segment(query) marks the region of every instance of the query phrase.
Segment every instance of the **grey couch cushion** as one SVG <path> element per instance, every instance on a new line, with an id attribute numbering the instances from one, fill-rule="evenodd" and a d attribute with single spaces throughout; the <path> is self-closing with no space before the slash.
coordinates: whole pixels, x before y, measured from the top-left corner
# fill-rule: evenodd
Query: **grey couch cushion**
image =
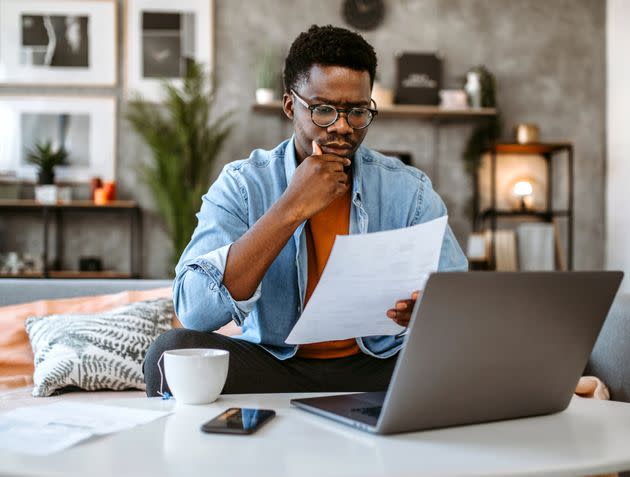
<path id="1" fill-rule="evenodd" d="M 142 369 L 142 362 L 149 346 L 161 334 L 170 329 L 174 313 L 172 299 L 163 298 L 129 304 L 109 311 L 92 314 L 61 314 L 27 318 L 26 327 L 35 357 L 35 367 L 33 397 L 44 397 L 66 388 L 78 388 L 91 391 L 105 389 L 120 390 L 145 388 Z"/>
<path id="2" fill-rule="evenodd" d="M 597 341 L 584 374 L 597 376 L 607 384 L 611 393 L 611 399 L 618 401 L 630 402 L 630 294 L 620 294 L 616 298 Z"/>
<path id="3" fill-rule="evenodd" d="M 53 299 L 108 294 L 129 290 L 143 290 L 157 288 L 168 287 L 172 285 L 171 280 L 146 280 L 88 279 L 0 279 L 0 306 L 22 303 L 44 299 Z"/>

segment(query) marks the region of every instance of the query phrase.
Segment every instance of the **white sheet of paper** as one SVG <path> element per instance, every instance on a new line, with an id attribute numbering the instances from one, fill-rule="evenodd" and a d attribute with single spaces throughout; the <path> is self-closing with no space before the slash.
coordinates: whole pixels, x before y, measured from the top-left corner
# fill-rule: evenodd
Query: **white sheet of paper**
<path id="1" fill-rule="evenodd" d="M 410 297 L 413 290 L 422 290 L 429 274 L 437 269 L 444 235 L 448 218 L 444 216 L 429 222 L 410 227 L 388 231 L 356 235 L 337 236 L 327 263 L 319 282 L 301 316 L 286 340 L 286 344 L 300 344 L 365 336 L 398 334 L 405 329 L 386 316 L 386 311 L 394 306 L 396 301 Z"/>
<path id="2" fill-rule="evenodd" d="M 37 455 L 45 455 L 62 450 L 95 435 L 103 435 L 128 429 L 140 424 L 144 424 L 169 414 L 169 411 L 158 411 L 76 402 L 58 402 L 43 406 L 18 408 L 0 415 L 0 448 L 16 452 Z"/>

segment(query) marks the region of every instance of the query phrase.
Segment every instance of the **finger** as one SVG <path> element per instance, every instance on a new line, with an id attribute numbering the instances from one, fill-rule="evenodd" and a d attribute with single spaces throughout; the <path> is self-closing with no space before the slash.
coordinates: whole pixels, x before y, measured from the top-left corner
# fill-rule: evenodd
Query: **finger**
<path id="1" fill-rule="evenodd" d="M 335 172 L 337 181 L 341 183 L 346 184 L 348 178 L 346 174 L 342 171 Z"/>
<path id="2" fill-rule="evenodd" d="M 417 300 L 417 299 L 421 294 L 422 292 L 419 290 L 417 290 L 412 293 L 412 300 Z"/>
<path id="3" fill-rule="evenodd" d="M 410 319 L 408 317 L 406 318 L 401 318 L 394 321 L 400 326 L 405 328 L 409 326 Z"/>
<path id="4" fill-rule="evenodd" d="M 318 143 L 314 140 L 312 140 L 312 146 L 313 150 L 312 155 L 322 155 L 323 153 L 322 149 L 321 148 Z"/>
<path id="5" fill-rule="evenodd" d="M 397 310 L 404 311 L 406 310 L 410 312 L 414 305 L 415 301 L 413 300 L 401 300 L 397 302 L 396 303 L 395 307 Z"/>
<path id="6" fill-rule="evenodd" d="M 334 161 L 327 162 L 323 161 L 322 167 L 324 167 L 331 171 L 343 173 L 344 169 L 343 163 Z M 321 156 L 317 156 L 319 161 L 320 157 Z"/>
<path id="7" fill-rule="evenodd" d="M 334 162 L 342 164 L 343 166 L 347 166 L 351 165 L 351 160 L 347 158 L 341 156 L 337 156 L 332 154 L 324 154 L 318 157 L 318 159 L 319 159 L 326 162 Z"/>
<path id="8" fill-rule="evenodd" d="M 338 182 L 337 184 L 338 186 L 336 192 L 338 197 L 346 193 L 348 189 L 348 187 L 346 184 Z"/>
<path id="9" fill-rule="evenodd" d="M 412 315 L 408 312 L 403 312 L 395 309 L 391 309 L 387 311 L 386 315 L 395 322 L 401 326 L 408 326 Z"/>

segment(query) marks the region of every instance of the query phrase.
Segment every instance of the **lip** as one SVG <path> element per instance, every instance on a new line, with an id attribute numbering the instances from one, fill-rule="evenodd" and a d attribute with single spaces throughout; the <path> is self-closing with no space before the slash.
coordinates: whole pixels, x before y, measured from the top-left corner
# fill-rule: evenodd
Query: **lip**
<path id="1" fill-rule="evenodd" d="M 348 150 L 353 148 L 354 147 L 350 144 L 346 144 L 348 143 L 341 144 L 331 143 L 332 144 L 327 144 L 322 146 L 322 147 L 335 150 Z"/>

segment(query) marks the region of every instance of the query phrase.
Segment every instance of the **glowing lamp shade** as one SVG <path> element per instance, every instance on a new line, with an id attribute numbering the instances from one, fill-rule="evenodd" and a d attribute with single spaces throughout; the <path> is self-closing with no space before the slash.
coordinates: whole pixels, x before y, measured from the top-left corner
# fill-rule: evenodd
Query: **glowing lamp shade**
<path id="1" fill-rule="evenodd" d="M 518 199 L 519 203 L 518 207 L 522 210 L 528 210 L 532 208 L 533 204 L 533 186 L 531 181 L 525 180 L 520 180 L 515 182 L 513 186 L 513 193 Z"/>
<path id="2" fill-rule="evenodd" d="M 519 181 L 514 184 L 513 189 L 513 193 L 517 196 L 521 198 L 532 195 L 533 191 L 532 184 L 528 181 Z"/>

